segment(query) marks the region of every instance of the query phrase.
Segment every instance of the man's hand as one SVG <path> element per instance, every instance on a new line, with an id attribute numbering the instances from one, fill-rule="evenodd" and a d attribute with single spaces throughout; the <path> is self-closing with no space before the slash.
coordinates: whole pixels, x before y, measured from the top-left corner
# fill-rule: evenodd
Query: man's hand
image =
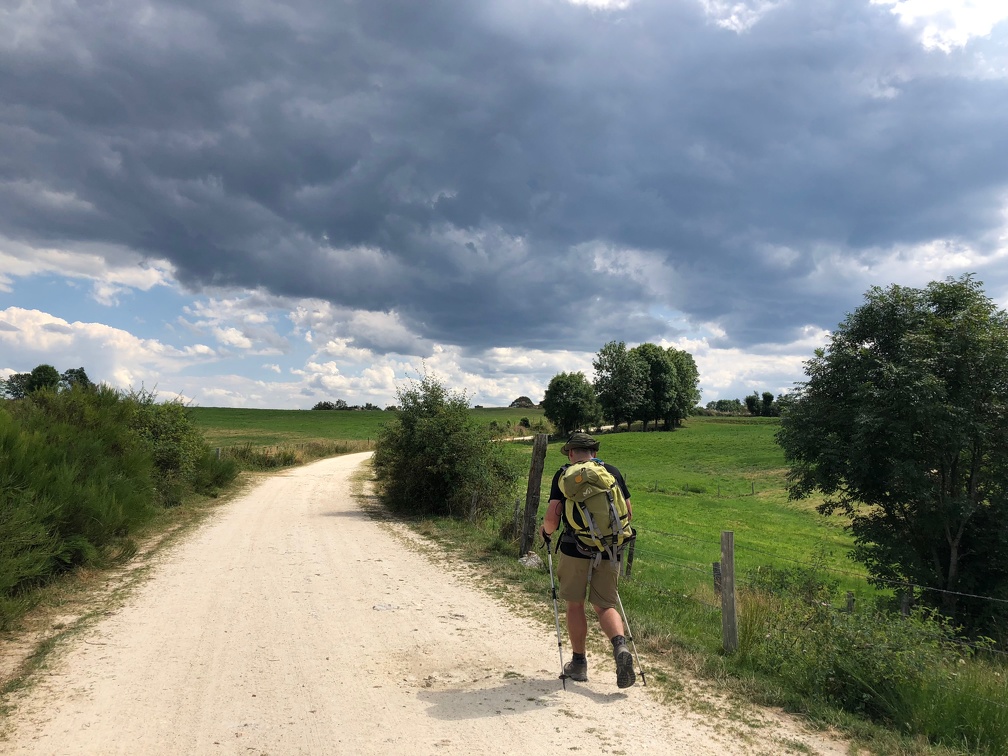
<path id="1" fill-rule="evenodd" d="M 550 534 L 547 534 L 543 527 L 540 530 L 540 534 L 543 539 L 545 547 L 546 545 L 548 548 L 551 542 L 551 538 Z"/>

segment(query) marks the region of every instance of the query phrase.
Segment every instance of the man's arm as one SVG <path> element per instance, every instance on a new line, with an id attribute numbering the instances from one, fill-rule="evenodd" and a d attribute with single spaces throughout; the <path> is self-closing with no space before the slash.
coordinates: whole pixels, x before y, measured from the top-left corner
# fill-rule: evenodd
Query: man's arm
<path id="1" fill-rule="evenodd" d="M 561 516 L 561 510 L 564 503 L 556 499 L 551 499 L 548 504 L 542 525 L 540 531 L 545 540 L 556 531 L 560 524 Z"/>

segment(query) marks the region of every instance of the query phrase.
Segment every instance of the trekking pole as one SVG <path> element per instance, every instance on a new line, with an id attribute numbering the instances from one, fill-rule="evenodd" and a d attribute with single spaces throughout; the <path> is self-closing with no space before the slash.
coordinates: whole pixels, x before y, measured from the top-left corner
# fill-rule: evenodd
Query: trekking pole
<path id="1" fill-rule="evenodd" d="M 564 691 L 566 688 L 566 675 L 563 669 L 563 660 L 562 643 L 558 609 L 557 595 L 553 572 L 552 558 L 552 554 L 549 540 L 544 537 L 544 544 L 547 551 L 553 604 L 555 617 L 557 638 L 561 669 L 560 678 L 562 680 Z"/>
<path id="2" fill-rule="evenodd" d="M 647 684 L 642 665 L 641 664 L 635 641 L 621 599 L 617 589 L 617 600 L 626 630 L 627 635 L 630 641 L 640 674 L 641 680 L 645 687 Z"/>

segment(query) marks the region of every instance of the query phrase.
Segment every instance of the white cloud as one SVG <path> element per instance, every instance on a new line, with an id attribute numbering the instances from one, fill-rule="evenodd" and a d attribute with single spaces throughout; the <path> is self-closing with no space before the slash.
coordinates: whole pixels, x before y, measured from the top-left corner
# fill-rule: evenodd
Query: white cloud
<path id="1" fill-rule="evenodd" d="M 873 5 L 891 6 L 891 12 L 899 18 L 901 24 L 919 31 L 922 45 L 928 49 L 938 49 L 948 53 L 957 48 L 964 48 L 972 38 L 989 36 L 996 25 L 1008 18 L 1008 4 L 997 0 L 871 0 Z"/>
<path id="2" fill-rule="evenodd" d="M 223 344 L 241 349 L 250 349 L 252 346 L 252 341 L 247 336 L 237 329 L 233 327 L 222 328 L 216 327 L 213 332 L 218 341 Z"/>
<path id="3" fill-rule="evenodd" d="M 174 269 L 171 263 L 164 260 L 146 260 L 139 255 L 122 247 L 97 245 L 80 245 L 77 251 L 32 246 L 0 236 L 0 287 L 0 291 L 10 291 L 14 278 L 54 274 L 67 278 L 92 282 L 92 297 L 101 304 L 111 306 L 118 304 L 118 297 L 126 289 L 148 291 L 157 286 L 175 286 Z"/>
<path id="4" fill-rule="evenodd" d="M 208 346 L 198 344 L 179 349 L 154 339 L 141 339 L 124 330 L 99 323 L 70 322 L 41 311 L 10 307 L 0 312 L 0 320 L 12 325 L 16 330 L 0 329 L 0 345 L 7 363 L 0 367 L 18 372 L 27 372 L 40 363 L 54 364 L 60 370 L 83 365 L 94 380 L 103 381 L 122 388 L 177 375 L 196 362 L 211 362 L 218 357 Z"/>

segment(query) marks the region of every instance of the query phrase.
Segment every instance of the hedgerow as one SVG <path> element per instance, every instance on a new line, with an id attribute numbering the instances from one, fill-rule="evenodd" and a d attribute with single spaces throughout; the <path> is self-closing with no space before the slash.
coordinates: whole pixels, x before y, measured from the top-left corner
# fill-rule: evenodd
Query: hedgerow
<path id="1" fill-rule="evenodd" d="M 139 392 L 123 393 L 105 385 L 35 392 L 22 399 L 0 403 L 0 629 L 8 626 L 11 620 L 24 610 L 32 590 L 75 567 L 101 565 L 135 552 L 135 534 L 166 506 L 176 505 L 191 493 L 213 494 L 236 476 L 235 463 L 217 460 L 187 419 L 181 404 L 155 404 L 152 394 Z"/>

